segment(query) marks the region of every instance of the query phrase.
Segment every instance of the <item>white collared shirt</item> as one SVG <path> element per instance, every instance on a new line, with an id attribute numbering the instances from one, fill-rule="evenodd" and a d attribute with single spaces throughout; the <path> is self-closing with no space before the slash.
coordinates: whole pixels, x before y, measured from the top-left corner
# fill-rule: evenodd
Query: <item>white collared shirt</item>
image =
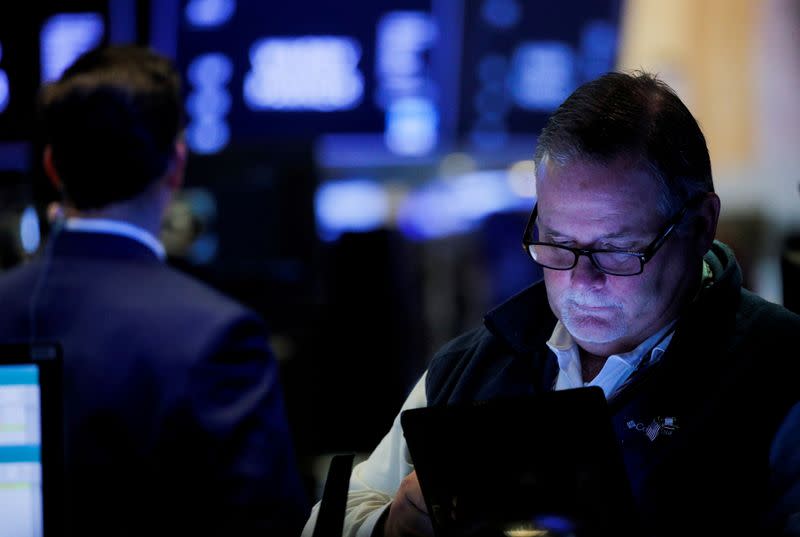
<path id="1" fill-rule="evenodd" d="M 89 218 L 69 217 L 65 223 L 65 230 L 94 233 L 101 233 L 121 236 L 129 238 L 142 244 L 152 251 L 163 262 L 166 258 L 166 252 L 163 245 L 155 236 L 148 231 L 138 226 L 127 222 L 116 220 L 96 218 Z"/>

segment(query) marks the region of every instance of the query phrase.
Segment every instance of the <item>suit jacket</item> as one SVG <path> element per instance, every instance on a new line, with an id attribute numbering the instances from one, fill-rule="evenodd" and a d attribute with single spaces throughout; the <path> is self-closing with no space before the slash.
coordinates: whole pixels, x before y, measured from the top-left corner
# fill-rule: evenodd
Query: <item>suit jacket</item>
<path id="1" fill-rule="evenodd" d="M 297 535 L 306 514 L 306 496 L 298 475 L 284 410 L 276 362 L 270 351 L 261 319 L 243 306 L 165 265 L 146 246 L 132 239 L 111 234 L 63 231 L 54 235 L 41 257 L 0 277 L 0 339 L 9 341 L 33 339 L 60 341 L 64 352 L 65 475 L 69 533 L 78 535 L 227 534 Z"/>

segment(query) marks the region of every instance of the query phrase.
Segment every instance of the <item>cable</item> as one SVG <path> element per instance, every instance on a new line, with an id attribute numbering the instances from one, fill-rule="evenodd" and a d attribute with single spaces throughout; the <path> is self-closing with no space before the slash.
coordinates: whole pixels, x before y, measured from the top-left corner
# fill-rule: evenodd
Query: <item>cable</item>
<path id="1" fill-rule="evenodd" d="M 48 275 L 52 265 L 55 244 L 60 233 L 63 228 L 63 218 L 59 217 L 53 221 L 50 236 L 46 242 L 42 254 L 42 265 L 34 286 L 29 303 L 28 312 L 29 344 L 33 345 L 36 341 L 37 336 L 36 323 L 36 306 Z"/>

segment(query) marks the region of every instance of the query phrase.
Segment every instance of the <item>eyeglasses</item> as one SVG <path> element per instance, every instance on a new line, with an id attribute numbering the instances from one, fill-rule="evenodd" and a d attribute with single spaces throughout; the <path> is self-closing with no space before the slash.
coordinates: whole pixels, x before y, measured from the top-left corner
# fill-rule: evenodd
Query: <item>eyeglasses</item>
<path id="1" fill-rule="evenodd" d="M 544 242 L 538 241 L 539 236 L 538 227 L 536 221 L 538 214 L 538 209 L 535 204 L 523 236 L 523 247 L 535 262 L 544 267 L 556 270 L 572 270 L 577 264 L 580 256 L 587 256 L 597 270 L 606 274 L 617 276 L 633 276 L 642 273 L 645 265 L 656 253 L 681 221 L 689 209 L 698 204 L 702 197 L 691 200 L 671 219 L 667 223 L 663 229 L 653 241 L 641 251 L 625 251 L 605 249 L 587 249 L 575 248 Z"/>

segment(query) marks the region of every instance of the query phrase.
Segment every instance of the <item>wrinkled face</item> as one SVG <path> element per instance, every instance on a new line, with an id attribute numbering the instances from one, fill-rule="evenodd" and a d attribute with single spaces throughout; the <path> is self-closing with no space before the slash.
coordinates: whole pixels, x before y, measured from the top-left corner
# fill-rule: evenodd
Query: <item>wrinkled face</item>
<path id="1" fill-rule="evenodd" d="M 544 279 L 551 308 L 580 346 L 588 352 L 602 356 L 629 351 L 673 319 L 700 277 L 701 264 L 689 237 L 674 232 L 639 274 L 634 276 L 611 276 L 598 271 L 587 257 L 581 256 L 576 267 L 563 271 L 544 268 Z M 577 162 L 562 166 L 546 165 L 537 178 L 539 240 L 577 248 L 615 249 L 641 252 L 662 230 L 669 217 L 656 211 L 659 193 L 656 182 L 645 173 L 632 168 L 623 159 L 606 166 Z"/>

